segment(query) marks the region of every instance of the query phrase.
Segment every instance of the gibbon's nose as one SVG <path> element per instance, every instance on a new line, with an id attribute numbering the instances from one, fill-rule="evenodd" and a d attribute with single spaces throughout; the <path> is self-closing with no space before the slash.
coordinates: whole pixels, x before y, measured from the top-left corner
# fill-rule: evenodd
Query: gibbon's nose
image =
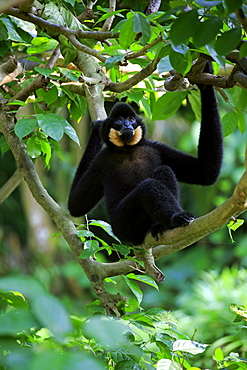
<path id="1" fill-rule="evenodd" d="M 131 126 L 125 126 L 127 127 L 123 127 L 120 131 L 120 135 L 122 135 L 122 134 L 127 132 L 132 133 L 134 132 L 134 128 Z"/>

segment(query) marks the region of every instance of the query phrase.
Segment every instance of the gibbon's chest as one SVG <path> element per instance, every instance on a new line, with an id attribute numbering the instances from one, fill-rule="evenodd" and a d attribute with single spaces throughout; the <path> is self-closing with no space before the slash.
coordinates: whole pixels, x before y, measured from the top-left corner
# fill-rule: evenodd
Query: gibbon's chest
<path id="1" fill-rule="evenodd" d="M 157 166 L 161 165 L 161 160 L 158 154 L 158 152 L 151 147 L 147 146 L 138 146 L 135 147 L 113 151 L 108 153 L 106 163 L 107 163 L 108 171 L 105 173 L 111 173 L 111 177 L 113 177 L 116 183 L 121 183 L 121 185 L 132 186 L 142 181 L 146 178 L 152 175 L 153 171 Z"/>

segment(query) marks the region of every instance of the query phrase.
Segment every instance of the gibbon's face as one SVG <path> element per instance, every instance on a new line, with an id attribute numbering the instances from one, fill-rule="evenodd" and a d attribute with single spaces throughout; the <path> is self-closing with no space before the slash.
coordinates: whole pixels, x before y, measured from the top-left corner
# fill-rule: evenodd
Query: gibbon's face
<path id="1" fill-rule="evenodd" d="M 141 139 L 143 135 L 142 128 L 138 123 L 135 117 L 134 116 L 130 116 L 124 117 L 121 116 L 116 118 L 113 120 L 109 133 L 109 140 L 115 145 L 119 147 L 126 145 L 128 145 L 132 146 L 137 144 Z"/>

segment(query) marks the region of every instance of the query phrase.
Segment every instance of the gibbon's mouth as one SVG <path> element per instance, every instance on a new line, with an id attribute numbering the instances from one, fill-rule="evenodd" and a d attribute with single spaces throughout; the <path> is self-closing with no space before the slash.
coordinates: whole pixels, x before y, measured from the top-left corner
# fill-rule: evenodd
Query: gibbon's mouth
<path id="1" fill-rule="evenodd" d="M 123 142 L 128 143 L 132 141 L 134 134 L 134 129 L 132 128 L 126 128 L 128 129 L 124 129 L 120 131 L 120 135 L 121 139 Z"/>

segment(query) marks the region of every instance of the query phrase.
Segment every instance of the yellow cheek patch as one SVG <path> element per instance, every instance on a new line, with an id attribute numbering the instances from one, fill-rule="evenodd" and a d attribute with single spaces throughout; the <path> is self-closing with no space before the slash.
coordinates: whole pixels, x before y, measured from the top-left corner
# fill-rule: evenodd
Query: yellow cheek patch
<path id="1" fill-rule="evenodd" d="M 120 136 L 120 132 L 112 128 L 111 127 L 109 134 L 109 140 L 115 145 L 119 147 L 124 146 L 124 144 L 121 139 Z"/>
<path id="2" fill-rule="evenodd" d="M 121 147 L 125 145 L 126 144 L 122 141 L 121 136 L 119 131 L 114 129 L 115 128 L 111 128 L 109 134 L 109 140 L 115 145 L 119 147 Z M 139 125 L 134 131 L 133 138 L 129 143 L 125 143 L 128 145 L 132 145 L 131 146 L 135 145 L 141 140 L 142 136 L 142 129 Z"/>
<path id="3" fill-rule="evenodd" d="M 134 135 L 132 141 L 126 144 L 130 145 L 134 145 L 136 144 L 141 140 L 142 136 L 142 130 L 141 126 L 138 126 L 134 131 Z"/>

